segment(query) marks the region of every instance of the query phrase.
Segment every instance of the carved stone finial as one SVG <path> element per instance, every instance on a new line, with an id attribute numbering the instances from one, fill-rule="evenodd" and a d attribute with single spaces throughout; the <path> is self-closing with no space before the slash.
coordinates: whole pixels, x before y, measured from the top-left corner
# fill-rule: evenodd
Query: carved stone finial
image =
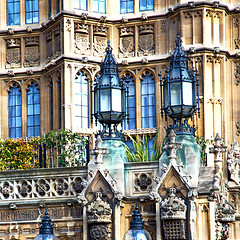
<path id="1" fill-rule="evenodd" d="M 177 160 L 176 151 L 180 149 L 181 149 L 181 143 L 175 143 L 175 138 L 176 136 L 173 130 L 170 130 L 170 132 L 168 136 L 169 140 L 169 144 L 168 142 L 167 144 L 163 146 L 163 149 L 168 151 L 169 155 L 168 158 L 173 165 L 176 165 L 176 158 Z"/>
<path id="2" fill-rule="evenodd" d="M 107 16 L 101 16 L 99 20 L 99 22 L 104 23 L 106 22 Z"/>
<path id="3" fill-rule="evenodd" d="M 15 76 L 15 72 L 14 74 L 13 70 L 8 70 L 8 76 L 14 77 Z"/>
<path id="4" fill-rule="evenodd" d="M 142 64 L 147 64 L 148 63 L 148 59 L 146 58 L 142 58 Z"/>
<path id="5" fill-rule="evenodd" d="M 80 16 L 81 19 L 83 20 L 87 20 L 88 14 L 86 13 L 82 13 Z"/>
<path id="6" fill-rule="evenodd" d="M 215 157 L 215 162 L 220 162 L 218 161 L 222 162 L 223 161 L 221 155 L 224 152 L 226 152 L 226 148 L 228 147 L 224 146 L 223 145 L 223 137 L 222 139 L 218 133 L 217 133 L 214 139 L 214 146 L 215 147 L 209 148 L 209 152 L 212 153 L 214 153 Z"/>
<path id="7" fill-rule="evenodd" d="M 97 165 L 97 169 L 101 169 L 102 167 L 103 161 L 102 159 L 104 154 L 108 154 L 108 150 L 105 148 L 101 148 L 102 142 L 101 136 L 99 135 L 98 134 L 96 141 L 96 145 L 95 149 L 91 150 L 90 153 L 90 154 L 95 156 L 95 162 L 93 162 Z"/>

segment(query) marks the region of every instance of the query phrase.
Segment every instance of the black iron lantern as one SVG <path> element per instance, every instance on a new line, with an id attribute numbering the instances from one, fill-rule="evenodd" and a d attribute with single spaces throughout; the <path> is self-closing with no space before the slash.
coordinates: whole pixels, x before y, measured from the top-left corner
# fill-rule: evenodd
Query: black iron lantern
<path id="1" fill-rule="evenodd" d="M 168 127 L 168 132 L 173 128 L 176 134 L 194 134 L 195 128 L 190 126 L 188 123 L 189 118 L 191 118 L 198 110 L 198 115 L 200 118 L 199 97 L 199 84 L 198 75 L 197 71 L 189 69 L 188 64 L 188 59 L 185 55 L 182 45 L 182 41 L 179 34 L 176 40 L 176 46 L 170 60 L 170 67 L 165 73 L 163 80 L 160 76 L 161 90 L 161 112 L 163 118 L 163 113 L 165 113 L 165 119 L 168 116 L 173 119 L 174 124 Z"/>
<path id="2" fill-rule="evenodd" d="M 48 212 L 46 210 L 45 214 L 42 219 L 40 228 L 39 233 L 39 235 L 34 239 L 37 240 L 58 240 L 58 238 L 54 235 L 53 230 L 53 225 L 49 215 L 48 216 Z"/>
<path id="3" fill-rule="evenodd" d="M 134 212 L 132 216 L 132 220 L 130 223 L 130 228 L 126 233 L 123 238 L 123 240 L 150 240 L 152 239 L 150 234 L 144 228 L 144 223 L 142 219 L 142 215 L 140 213 L 138 209 L 138 204 L 136 203 L 135 211 Z"/>
<path id="4" fill-rule="evenodd" d="M 99 133 L 103 139 L 122 139 L 122 134 L 117 128 L 118 124 L 120 124 L 126 116 L 126 103 L 127 89 L 125 84 L 123 80 L 119 76 L 118 69 L 118 65 L 112 54 L 112 48 L 108 41 L 108 45 L 106 49 L 106 55 L 104 60 L 102 61 L 101 66 L 100 74 L 96 77 L 94 85 L 92 89 L 94 100 L 94 114 L 96 125 L 98 120 L 102 125 L 104 129 Z"/>

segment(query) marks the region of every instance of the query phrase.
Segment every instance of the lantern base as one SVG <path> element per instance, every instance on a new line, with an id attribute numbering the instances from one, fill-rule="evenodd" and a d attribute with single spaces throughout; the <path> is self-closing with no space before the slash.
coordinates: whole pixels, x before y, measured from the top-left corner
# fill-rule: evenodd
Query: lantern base
<path id="1" fill-rule="evenodd" d="M 166 128 L 167 134 L 168 135 L 169 135 L 171 130 L 174 130 L 174 133 L 177 135 L 191 135 L 195 136 L 195 132 L 196 130 L 195 126 L 190 126 L 188 123 L 188 119 L 177 119 L 179 120 L 173 119 L 174 123 Z"/>
<path id="2" fill-rule="evenodd" d="M 118 124 L 112 124 L 108 125 L 108 124 L 101 123 L 103 127 L 103 129 L 99 131 L 100 137 L 101 135 L 102 140 L 116 140 L 123 141 L 124 139 L 124 133 L 123 135 L 122 130 L 118 130 L 117 127 Z"/>

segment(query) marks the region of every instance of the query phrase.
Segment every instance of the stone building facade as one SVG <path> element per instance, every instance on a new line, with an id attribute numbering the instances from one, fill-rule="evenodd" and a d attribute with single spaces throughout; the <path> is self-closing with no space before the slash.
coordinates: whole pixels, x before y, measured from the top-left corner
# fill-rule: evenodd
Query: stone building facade
<path id="1" fill-rule="evenodd" d="M 95 152 L 88 167 L 74 167 L 70 168 L 4 172 L 0 173 L 0 239 L 33 239 L 38 231 L 38 223 L 41 215 L 47 207 L 54 222 L 56 235 L 61 239 L 121 239 L 127 230 L 135 202 L 140 201 L 140 210 L 145 220 L 145 226 L 154 239 L 240 239 L 239 228 L 239 151 L 238 143 L 240 134 L 239 90 L 240 76 L 240 7 L 237 0 L 227 1 L 195 1 L 155 0 L 149 1 L 81 0 L 1 0 L 0 5 L 0 100 L 1 104 L 0 119 L 0 138 L 30 137 L 40 135 L 52 130 L 67 128 L 82 133 L 92 138 L 96 128 L 91 118 L 92 109 L 90 87 L 96 75 L 109 39 L 119 64 L 120 76 L 124 76 L 129 82 L 131 104 L 130 123 L 125 123 L 123 127 L 131 136 L 146 134 L 150 143 L 159 129 L 158 141 L 162 143 L 166 133 L 164 128 L 172 121 L 162 119 L 160 109 L 160 71 L 163 75 L 169 64 L 170 57 L 175 45 L 176 35 L 180 33 L 191 66 L 198 70 L 200 83 L 200 102 L 201 114 L 200 118 L 194 117 L 191 123 L 197 126 L 197 135 L 210 139 L 213 146 L 207 149 L 207 165 L 196 169 L 191 173 L 187 167 L 193 159 L 200 163 L 199 151 L 184 150 L 189 160 L 182 170 L 181 157 L 177 152 L 180 162 L 176 163 L 163 154 L 159 162 L 137 163 L 124 163 L 124 159 L 115 159 L 119 164 L 117 170 L 106 164 L 108 157 L 107 151 L 102 151 L 104 163 L 99 162 Z M 197 175 L 195 183 L 188 179 Z M 175 146 L 175 138 L 170 148 Z M 99 205 L 103 211 L 98 213 Z M 102 148 L 96 145 L 95 150 Z"/>

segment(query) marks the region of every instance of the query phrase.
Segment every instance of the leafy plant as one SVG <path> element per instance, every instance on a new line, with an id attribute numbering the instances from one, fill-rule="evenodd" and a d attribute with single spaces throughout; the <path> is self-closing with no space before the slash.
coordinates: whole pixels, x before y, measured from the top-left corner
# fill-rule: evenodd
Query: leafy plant
<path id="1" fill-rule="evenodd" d="M 204 141 L 204 137 L 198 136 L 196 136 L 196 142 L 200 145 L 201 149 L 200 158 L 201 156 L 201 162 L 203 166 L 206 166 L 207 164 L 207 158 L 206 151 L 205 151 L 207 147 L 208 142 L 209 144 L 209 139 L 205 140 Z"/>
<path id="2" fill-rule="evenodd" d="M 48 156 L 47 155 L 49 167 L 55 167 L 55 165 L 63 167 L 72 166 L 82 165 L 83 163 L 83 157 L 87 142 L 87 139 L 77 133 L 73 133 L 71 130 L 67 129 L 62 129 L 58 131 L 52 131 L 48 132 L 45 136 L 42 137 L 42 143 L 46 145 L 46 149 L 50 150 Z"/>
<path id="3" fill-rule="evenodd" d="M 128 135 L 128 137 L 131 139 L 132 145 L 131 147 L 127 147 L 129 146 L 125 145 L 125 150 L 126 158 L 128 162 L 140 162 L 155 161 L 159 160 L 159 159 L 161 155 L 161 145 L 158 145 L 157 142 L 158 131 L 154 139 L 153 147 L 150 151 L 148 148 L 148 140 L 146 136 L 144 135 L 143 134 L 142 138 L 139 136 L 136 136 L 135 140 L 132 136 Z"/>

